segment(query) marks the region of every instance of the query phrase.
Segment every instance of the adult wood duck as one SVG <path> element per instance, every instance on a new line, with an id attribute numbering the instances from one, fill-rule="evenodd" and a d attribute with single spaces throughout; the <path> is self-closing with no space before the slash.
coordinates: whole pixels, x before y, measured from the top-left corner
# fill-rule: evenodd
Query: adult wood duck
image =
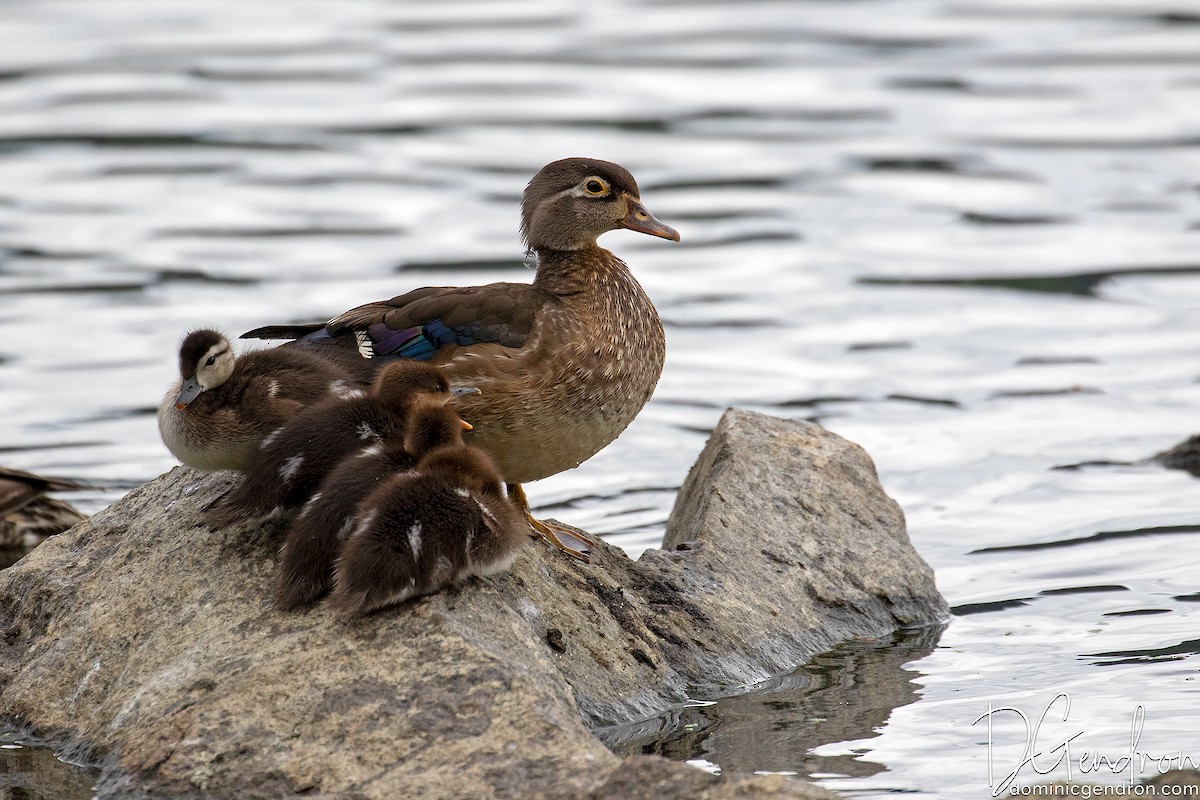
<path id="1" fill-rule="evenodd" d="M 364 448 L 378 445 L 384 441 L 403 437 L 411 406 L 419 396 L 435 396 L 444 403 L 455 397 L 479 391 L 473 388 L 451 388 L 442 372 L 429 364 L 411 361 L 389 363 L 377 374 L 369 391 L 355 390 L 308 407 L 266 437 L 253 456 L 242 479 L 208 514 L 208 522 L 222 527 L 248 518 L 298 509 L 309 501 L 327 475 L 345 458 Z"/>
<path id="2" fill-rule="evenodd" d="M 342 546 L 336 564 L 331 604 L 345 615 L 355 616 L 439 590 L 466 577 L 491 575 L 508 568 L 529 539 L 527 524 L 505 495 L 500 475 L 489 457 L 481 449 L 460 445 L 448 445 L 434 449 L 419 461 L 415 474 L 396 475 L 368 495 L 358 507 L 354 526 Z"/>
<path id="3" fill-rule="evenodd" d="M 34 546 L 49 536 L 65 530 L 87 518 L 66 502 L 47 496 L 46 492 L 80 490 L 88 487 L 70 480 L 46 477 L 19 470 L 0 467 L 0 547 Z"/>
<path id="4" fill-rule="evenodd" d="M 463 444 L 462 433 L 470 428 L 441 397 L 432 394 L 429 398 L 418 398 L 410 411 L 403 438 L 390 438 L 364 448 L 342 460 L 322 481 L 318 490 L 303 507 L 290 526 L 281 555 L 281 563 L 274 594 L 276 607 L 282 610 L 292 610 L 313 601 L 330 588 L 335 559 L 349 531 L 353 528 L 360 503 L 376 488 L 397 474 L 414 474 L 419 459 L 437 447 Z"/>
<path id="5" fill-rule="evenodd" d="M 332 395 L 359 392 L 355 378 L 335 363 L 299 348 L 278 348 L 249 353 L 236 358 L 227 337 L 216 331 L 202 328 L 185 335 L 179 351 L 180 378 L 163 399 L 158 412 L 159 433 L 166 447 L 183 463 L 202 470 L 245 470 L 262 440 L 307 405 Z"/>
<path id="6" fill-rule="evenodd" d="M 666 348 L 663 329 L 655 308 L 624 262 L 596 242 L 601 233 L 621 228 L 678 241 L 678 232 L 657 220 L 642 204 L 636 180 L 626 169 L 614 163 L 588 158 L 569 158 L 546 165 L 530 182 L 523 195 L 521 230 L 529 251 L 537 256 L 537 271 L 533 284 L 497 283 L 473 287 L 429 287 L 353 309 L 324 324 L 259 328 L 242 336 L 253 338 L 290 338 L 347 366 L 369 372 L 377 362 L 394 358 L 426 360 L 443 368 L 453 384 L 477 386 L 482 394 L 461 401 L 459 411 L 475 426 L 467 440 L 490 454 L 509 486 L 509 494 L 535 530 L 556 546 L 582 558 L 587 542 L 563 543 L 568 533 L 532 519 L 521 484 L 576 467 L 615 439 L 648 401 L 661 373 Z"/>

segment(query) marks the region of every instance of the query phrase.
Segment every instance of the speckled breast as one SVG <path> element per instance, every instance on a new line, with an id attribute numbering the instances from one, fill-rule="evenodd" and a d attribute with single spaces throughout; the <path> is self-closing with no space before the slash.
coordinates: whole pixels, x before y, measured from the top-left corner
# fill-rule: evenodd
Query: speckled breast
<path id="1" fill-rule="evenodd" d="M 475 427 L 467 436 L 469 442 L 489 452 L 507 482 L 518 483 L 540 479 L 578 466 L 614 440 L 630 424 L 651 397 L 662 371 L 665 354 L 665 338 L 658 314 L 636 281 L 615 290 L 611 286 L 599 308 L 594 297 L 584 309 L 581 302 L 569 302 L 547 314 L 530 347 L 505 359 L 475 351 L 451 356 L 442 364 L 454 385 L 476 385 L 482 393 L 458 398 L 461 415 Z"/>

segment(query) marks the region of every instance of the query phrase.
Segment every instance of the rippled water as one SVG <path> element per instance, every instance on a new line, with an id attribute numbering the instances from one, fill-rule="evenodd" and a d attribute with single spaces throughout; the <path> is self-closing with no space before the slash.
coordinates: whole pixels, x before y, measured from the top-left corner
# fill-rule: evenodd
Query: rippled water
<path id="1" fill-rule="evenodd" d="M 450 2 L 37 2 L 0 7 L 0 457 L 6 465 L 86 480 L 100 488 L 72 499 L 92 511 L 172 466 L 157 437 L 152 411 L 170 380 L 177 340 L 187 327 L 211 323 L 234 333 L 269 322 L 313 320 L 421 285 L 528 279 L 516 231 L 518 194 L 540 164 L 570 154 L 619 160 L 638 176 L 648 208 L 682 232 L 682 246 L 618 231 L 603 240 L 630 263 L 663 313 L 669 344 L 668 365 L 653 402 L 619 441 L 578 470 L 530 486 L 536 510 L 606 535 L 635 553 L 658 542 L 677 487 L 726 405 L 819 421 L 869 450 L 957 615 L 944 633 L 849 645 L 748 696 L 698 702 L 604 736 L 616 750 L 659 752 L 712 769 L 796 772 L 853 796 L 987 796 L 987 707 L 1009 704 L 1035 718 L 1060 691 L 1071 695 L 1069 722 L 1046 723 L 1044 744 L 1082 730 L 1075 747 L 1124 755 L 1136 707 L 1144 707 L 1143 751 L 1200 754 L 1197 613 L 1200 596 L 1200 508 L 1195 477 L 1146 465 L 1054 468 L 1084 462 L 1135 462 L 1195 432 L 1200 393 L 1200 2 L 1180 0 L 859 0 L 840 2 Z M 996 776 L 1020 757 L 1020 726 L 1013 713 L 994 722 Z"/>

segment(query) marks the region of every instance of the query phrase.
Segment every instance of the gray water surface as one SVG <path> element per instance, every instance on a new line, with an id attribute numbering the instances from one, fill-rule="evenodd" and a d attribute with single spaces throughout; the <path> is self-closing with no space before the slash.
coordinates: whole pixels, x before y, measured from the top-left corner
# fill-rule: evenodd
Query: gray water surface
<path id="1" fill-rule="evenodd" d="M 1054 469 L 1087 462 L 1135 462 L 1196 432 L 1200 381 L 1200 4 L 1192 0 L 1003 0 L 689 1 L 287 2 L 40 0 L 0 6 L 0 461 L 13 467 L 80 479 L 100 488 L 71 498 L 92 512 L 174 464 L 158 439 L 152 412 L 172 379 L 177 341 L 189 327 L 212 324 L 233 333 L 272 322 L 311 321 L 422 285 L 529 279 L 516 229 L 520 190 L 541 164 L 571 154 L 618 160 L 637 175 L 647 207 L 682 233 L 681 246 L 620 231 L 602 241 L 627 260 L 661 310 L 668 333 L 668 365 L 653 401 L 620 440 L 580 468 L 528 486 L 535 510 L 604 535 L 635 554 L 659 542 L 676 489 L 727 405 L 820 422 L 868 450 L 957 615 L 941 636 L 916 634 L 844 647 L 750 694 L 704 699 L 603 736 L 615 750 L 660 752 L 714 770 L 797 772 L 854 797 L 988 797 L 988 707 L 1015 706 L 1034 719 L 1063 692 L 1043 731 L 1046 748 L 1074 734 L 1074 777 L 1123 782 L 1126 774 L 1079 774 L 1082 750 L 1124 756 L 1139 706 L 1144 752 L 1189 754 L 1199 762 L 1200 497 L 1195 477 L 1146 465 Z M 1024 736 L 1015 713 L 993 717 L 993 783 L 1019 759 Z"/>

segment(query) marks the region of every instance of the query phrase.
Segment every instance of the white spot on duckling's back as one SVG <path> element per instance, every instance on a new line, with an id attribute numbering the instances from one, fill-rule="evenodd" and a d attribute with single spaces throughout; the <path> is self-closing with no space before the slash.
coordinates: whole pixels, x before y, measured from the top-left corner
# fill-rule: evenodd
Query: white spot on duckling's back
<path id="1" fill-rule="evenodd" d="M 356 430 L 360 439 L 365 440 L 373 438 L 378 438 L 376 432 L 370 425 L 370 424 L 364 421 L 359 424 Z"/>
<path id="2" fill-rule="evenodd" d="M 292 480 L 302 464 L 304 460 L 304 456 L 298 455 L 287 458 L 279 469 L 279 473 L 282 481 L 286 484 Z"/>
<path id="3" fill-rule="evenodd" d="M 500 522 L 493 512 L 489 510 L 487 506 L 477 500 L 476 503 L 483 515 L 490 521 L 494 523 Z"/>
<path id="4" fill-rule="evenodd" d="M 273 431 L 265 437 L 260 444 L 260 448 L 264 449 L 270 446 L 279 436 L 283 432 L 284 428 L 281 426 Z"/>
<path id="5" fill-rule="evenodd" d="M 376 517 L 377 511 L 372 509 L 357 520 L 357 525 L 355 525 L 355 517 L 351 516 L 347 517 L 337 534 L 337 540 L 343 541 L 350 536 L 357 536 L 370 528 Z"/>
<path id="6" fill-rule="evenodd" d="M 299 516 L 302 517 L 308 514 L 317 503 L 318 503 L 322 496 L 322 492 L 317 492 L 307 501 L 300 512 Z"/>
<path id="7" fill-rule="evenodd" d="M 468 530 L 464 538 L 464 548 L 465 562 L 462 567 L 455 575 L 454 580 L 459 581 L 473 574 L 473 569 L 472 548 L 474 536 L 472 531 Z"/>
<path id="8" fill-rule="evenodd" d="M 372 457 L 382 453 L 383 447 L 381 443 L 375 443 L 365 448 L 357 453 L 357 457 Z"/>
<path id="9" fill-rule="evenodd" d="M 418 559 L 422 543 L 422 523 L 418 521 L 411 526 L 408 532 L 408 539 L 414 561 Z"/>
<path id="10" fill-rule="evenodd" d="M 273 379 L 269 381 L 268 388 L 268 398 L 274 398 L 278 394 L 280 387 L 280 383 L 276 380 Z"/>
<path id="11" fill-rule="evenodd" d="M 352 400 L 361 398 L 366 396 L 366 393 L 361 389 L 351 386 L 344 380 L 339 379 L 332 382 L 329 387 L 330 394 L 339 399 L 346 400 Z"/>

